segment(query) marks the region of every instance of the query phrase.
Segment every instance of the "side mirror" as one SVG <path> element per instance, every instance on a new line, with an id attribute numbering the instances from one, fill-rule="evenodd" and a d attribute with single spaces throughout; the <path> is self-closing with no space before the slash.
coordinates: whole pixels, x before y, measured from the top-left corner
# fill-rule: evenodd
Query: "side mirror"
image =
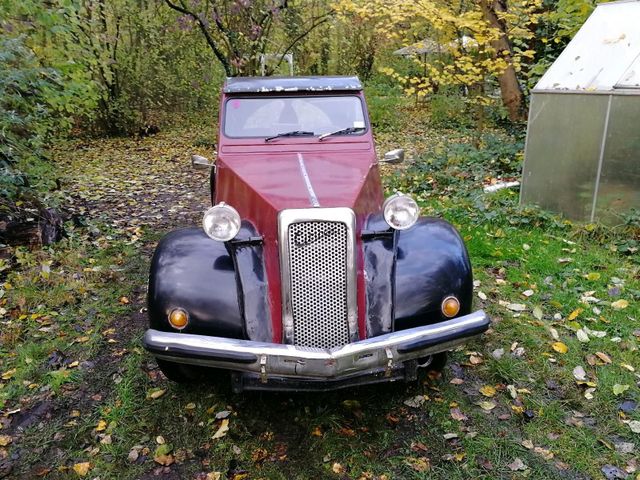
<path id="1" fill-rule="evenodd" d="M 214 167 L 214 164 L 212 163 L 206 158 L 202 156 L 193 154 L 191 157 L 191 161 L 193 168 L 198 169 L 208 169 Z"/>
<path id="2" fill-rule="evenodd" d="M 384 158 L 380 161 L 383 163 L 396 164 L 401 164 L 404 160 L 404 149 L 395 149 L 389 151 L 384 154 Z"/>

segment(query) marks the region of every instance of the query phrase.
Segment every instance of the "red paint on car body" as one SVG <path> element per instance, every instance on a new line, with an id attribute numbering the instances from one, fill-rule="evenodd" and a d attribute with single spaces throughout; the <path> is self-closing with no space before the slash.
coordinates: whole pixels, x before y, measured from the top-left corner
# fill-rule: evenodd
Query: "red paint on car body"
<path id="1" fill-rule="evenodd" d="M 358 320 L 360 337 L 365 338 L 366 309 L 363 249 L 360 234 L 367 214 L 381 211 L 383 194 L 376 153 L 370 125 L 364 134 L 329 137 L 319 142 L 318 137 L 286 137 L 267 142 L 262 138 L 232 138 L 225 136 L 223 125 L 225 104 L 233 108 L 233 101 L 225 102 L 235 95 L 223 94 L 221 99 L 219 141 L 216 177 L 215 204 L 223 201 L 234 207 L 242 218 L 252 222 L 264 238 L 265 263 L 268 280 L 274 343 L 283 343 L 280 266 L 278 244 L 278 213 L 285 209 L 313 208 L 311 197 L 300 164 L 301 158 L 310 183 L 321 208 L 348 207 L 356 213 L 356 224 L 358 287 Z M 365 106 L 364 95 L 358 94 Z M 341 92 L 330 92 L 333 97 Z M 352 97 L 354 92 L 344 92 Z M 307 92 L 303 95 L 314 95 Z"/>

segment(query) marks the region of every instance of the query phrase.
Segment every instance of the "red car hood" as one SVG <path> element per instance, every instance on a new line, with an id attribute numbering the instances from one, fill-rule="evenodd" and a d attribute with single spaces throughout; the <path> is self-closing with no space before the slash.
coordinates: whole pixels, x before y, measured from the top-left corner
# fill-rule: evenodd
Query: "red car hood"
<path id="1" fill-rule="evenodd" d="M 238 209 L 241 216 L 264 226 L 264 216 L 284 209 L 322 207 L 350 207 L 359 215 L 379 210 L 382 202 L 382 191 L 377 163 L 371 150 L 361 151 L 346 150 L 342 151 L 303 151 L 298 150 L 264 154 L 249 153 L 222 155 L 218 162 L 218 189 L 215 202 L 224 201 Z"/>

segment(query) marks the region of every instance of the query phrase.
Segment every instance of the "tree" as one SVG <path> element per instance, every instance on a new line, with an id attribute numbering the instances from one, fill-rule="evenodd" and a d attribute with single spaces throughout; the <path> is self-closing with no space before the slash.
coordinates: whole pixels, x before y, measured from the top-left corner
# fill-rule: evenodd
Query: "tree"
<path id="1" fill-rule="evenodd" d="M 284 55 L 288 53 L 313 30 L 327 21 L 334 11 L 324 9 L 320 14 L 307 18 L 303 25 L 298 25 L 299 33 L 292 38 L 284 37 L 284 41 L 276 42 L 276 27 L 284 10 L 302 8 L 305 2 L 300 3 L 284 0 L 165 0 L 167 5 L 195 23 L 228 76 L 249 75 L 258 75 L 260 68 L 260 58 L 263 53 L 275 53 L 281 55 L 279 62 L 267 69 L 267 74 L 272 74 L 283 60 Z"/>
<path id="2" fill-rule="evenodd" d="M 411 46 L 424 53 L 410 57 L 416 68 L 408 73 L 398 71 L 394 68 L 384 67 L 379 70 L 398 81 L 404 88 L 407 94 L 423 97 L 443 87 L 457 87 L 470 92 L 470 101 L 477 103 L 486 102 L 484 90 L 489 81 L 496 78 L 500 87 L 505 106 L 512 120 L 521 120 L 523 116 L 523 97 L 518 76 L 524 62 L 532 58 L 535 52 L 527 49 L 526 41 L 534 34 L 529 27 L 537 21 L 536 11 L 541 0 L 513 0 L 507 9 L 506 0 L 483 0 L 479 2 L 460 0 L 336 0 L 338 13 L 348 12 L 364 16 L 374 22 L 379 33 L 401 45 Z"/>

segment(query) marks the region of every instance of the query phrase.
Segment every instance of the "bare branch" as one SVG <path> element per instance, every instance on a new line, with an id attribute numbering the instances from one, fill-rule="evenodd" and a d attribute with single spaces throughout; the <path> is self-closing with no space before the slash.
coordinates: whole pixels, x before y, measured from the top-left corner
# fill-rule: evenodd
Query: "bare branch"
<path id="1" fill-rule="evenodd" d="M 312 25 L 306 30 L 293 39 L 285 49 L 282 53 L 278 62 L 273 68 L 268 71 L 269 74 L 273 73 L 282 63 L 286 55 L 295 45 L 309 34 L 309 33 L 320 25 L 327 22 L 331 16 L 335 13 L 335 10 L 330 10 L 312 20 Z"/>
<path id="2" fill-rule="evenodd" d="M 219 48 L 216 42 L 208 30 L 206 25 L 200 17 L 199 15 L 187 9 L 182 0 L 180 0 L 180 5 L 175 4 L 170 0 L 165 0 L 165 3 L 171 8 L 185 15 L 189 16 L 196 21 L 208 44 L 217 58 L 221 63 L 228 77 L 232 75 L 232 70 L 229 62 L 227 58 Z"/>

